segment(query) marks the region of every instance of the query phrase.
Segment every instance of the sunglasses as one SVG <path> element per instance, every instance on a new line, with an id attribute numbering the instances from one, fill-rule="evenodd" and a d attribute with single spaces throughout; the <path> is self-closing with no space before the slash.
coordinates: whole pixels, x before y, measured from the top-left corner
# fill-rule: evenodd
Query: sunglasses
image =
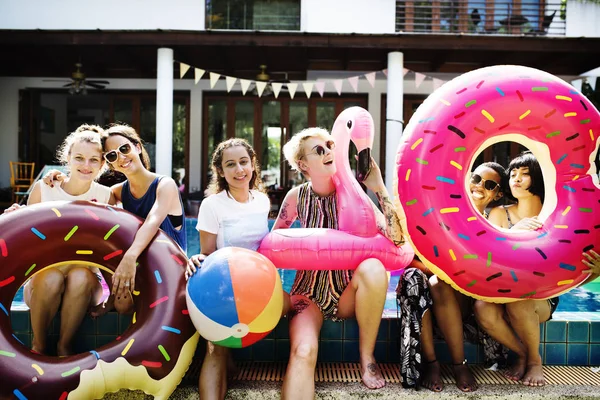
<path id="1" fill-rule="evenodd" d="M 492 180 L 487 180 L 481 177 L 481 176 L 477 174 L 473 174 L 472 173 L 470 182 L 475 185 L 479 185 L 479 183 L 483 182 L 483 186 L 486 190 L 491 191 L 495 190 L 499 185 L 498 183 Z"/>
<path id="2" fill-rule="evenodd" d="M 301 158 L 305 157 L 311 154 L 315 154 L 321 157 L 325 155 L 327 152 L 325 148 L 321 145 L 318 145 L 313 148 L 315 150 L 302 156 Z M 331 140 L 330 140 L 325 143 L 326 148 L 330 151 L 332 151 L 335 147 L 335 142 Z"/>
<path id="3" fill-rule="evenodd" d="M 115 150 L 110 151 L 104 154 L 104 157 L 106 161 L 112 164 L 118 160 L 119 154 L 125 155 L 129 154 L 132 150 L 132 148 L 131 144 L 127 143 L 124 144 L 120 146 Z"/>

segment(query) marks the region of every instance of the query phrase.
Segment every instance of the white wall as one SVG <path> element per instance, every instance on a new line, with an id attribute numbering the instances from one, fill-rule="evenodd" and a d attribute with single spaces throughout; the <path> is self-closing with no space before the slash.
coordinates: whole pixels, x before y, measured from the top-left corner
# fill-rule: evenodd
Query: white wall
<path id="1" fill-rule="evenodd" d="M 205 24 L 205 0 L 108 0 L 98 1 L 76 0 L 0 0 L 0 29 L 91 30 L 99 29 L 108 30 L 151 30 L 162 29 L 185 30 L 204 30 Z"/>
<path id="2" fill-rule="evenodd" d="M 364 33 L 378 34 L 395 32 L 395 0 L 301 0 L 301 31 L 321 33 Z"/>
<path id="3" fill-rule="evenodd" d="M 584 0 L 568 0 L 567 4 L 566 23 L 566 37 L 600 37 L 600 4 L 588 2 Z"/>

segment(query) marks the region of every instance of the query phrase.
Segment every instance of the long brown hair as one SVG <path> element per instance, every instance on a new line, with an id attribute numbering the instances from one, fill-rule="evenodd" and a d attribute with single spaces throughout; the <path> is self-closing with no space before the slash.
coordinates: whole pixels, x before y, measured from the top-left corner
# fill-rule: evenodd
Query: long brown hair
<path id="1" fill-rule="evenodd" d="M 244 147 L 250 157 L 253 168 L 253 173 L 249 183 L 250 190 L 258 190 L 264 192 L 263 182 L 260 176 L 260 168 L 258 164 L 256 154 L 253 148 L 245 139 L 237 138 L 233 138 L 219 143 L 213 154 L 211 164 L 212 175 L 210 183 L 207 190 L 207 194 L 214 194 L 219 193 L 225 190 L 229 191 L 229 186 L 225 178 L 221 174 L 223 173 L 222 164 L 224 151 L 227 149 L 238 146 Z"/>
<path id="2" fill-rule="evenodd" d="M 148 154 L 144 146 L 141 138 L 135 129 L 125 124 L 111 124 L 108 129 L 104 131 L 104 134 L 102 138 L 102 146 L 105 151 L 106 149 L 106 141 L 109 137 L 117 135 L 121 136 L 127 139 L 135 145 L 139 145 L 141 151 L 140 158 L 144 167 L 149 171 L 151 167 L 150 159 Z M 114 168 L 109 163 L 111 169 Z"/>

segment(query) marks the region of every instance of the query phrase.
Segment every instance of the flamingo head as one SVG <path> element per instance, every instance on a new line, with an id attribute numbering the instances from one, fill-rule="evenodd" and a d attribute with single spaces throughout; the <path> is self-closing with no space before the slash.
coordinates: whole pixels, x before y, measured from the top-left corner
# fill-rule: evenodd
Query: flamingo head
<path id="1" fill-rule="evenodd" d="M 374 135 L 374 124 L 371 114 L 366 110 L 360 107 L 355 106 L 344 110 L 337 118 L 332 129 L 331 134 L 339 145 L 340 148 L 348 148 L 350 139 L 354 143 L 357 149 L 358 159 L 356 177 L 358 181 L 363 181 L 370 171 L 371 150 L 373 145 Z"/>

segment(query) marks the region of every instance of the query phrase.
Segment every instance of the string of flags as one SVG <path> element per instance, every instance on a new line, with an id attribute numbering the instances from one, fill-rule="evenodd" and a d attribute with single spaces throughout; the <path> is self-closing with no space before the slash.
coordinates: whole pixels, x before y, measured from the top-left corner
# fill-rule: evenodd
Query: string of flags
<path id="1" fill-rule="evenodd" d="M 358 92 L 359 79 L 366 79 L 371 87 L 375 86 L 376 77 L 378 73 L 382 73 L 387 77 L 387 69 L 379 71 L 373 71 L 366 73 L 341 79 L 310 81 L 276 82 L 268 82 L 257 80 L 251 80 L 224 75 L 198 68 L 176 60 L 180 65 L 180 79 L 184 78 L 188 71 L 193 70 L 195 85 L 207 74 L 210 82 L 210 88 L 213 89 L 217 83 L 222 77 L 225 81 L 226 89 L 228 94 L 239 80 L 242 93 L 245 96 L 253 84 L 256 89 L 256 93 L 260 98 L 263 94 L 272 92 L 275 98 L 278 98 L 282 90 L 286 89 L 292 100 L 300 87 L 309 99 L 315 90 L 323 98 L 327 86 L 332 86 L 339 96 L 343 93 L 345 81 L 350 87 L 354 93 Z M 414 80 L 416 88 L 420 87 L 426 79 L 430 78 L 434 92 L 447 81 L 404 68 L 403 72 L 405 78 L 407 74 L 414 74 Z M 580 92 L 585 81 L 595 90 L 597 77 L 591 76 L 582 76 L 570 82 Z M 270 90 L 266 89 L 270 86 Z"/>

